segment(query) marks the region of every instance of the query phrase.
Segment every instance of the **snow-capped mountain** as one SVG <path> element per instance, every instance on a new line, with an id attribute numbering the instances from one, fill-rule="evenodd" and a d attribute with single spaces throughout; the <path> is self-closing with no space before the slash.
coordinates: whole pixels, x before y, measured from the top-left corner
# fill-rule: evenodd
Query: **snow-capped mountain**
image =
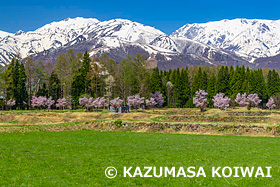
<path id="1" fill-rule="evenodd" d="M 135 56 L 137 53 L 146 54 L 147 58 L 157 60 L 158 64 L 166 69 L 198 64 L 199 65 L 214 65 L 218 64 L 245 65 L 254 66 L 248 62 L 257 57 L 262 57 L 271 56 L 280 53 L 279 47 L 280 43 L 279 21 L 235 19 L 237 20 L 225 20 L 217 22 L 211 22 L 203 24 L 188 24 L 179 29 L 169 36 L 156 28 L 128 20 L 122 19 L 115 19 L 107 21 L 101 21 L 91 18 L 70 18 L 57 22 L 53 22 L 42 27 L 34 31 L 25 32 L 21 30 L 14 34 L 0 31 L 0 64 L 5 65 L 9 63 L 14 56 L 19 54 L 23 58 L 31 55 L 38 60 L 54 63 L 57 56 L 61 53 L 65 53 L 69 48 L 76 52 L 80 52 L 89 51 L 92 56 L 96 55 L 98 56 L 105 52 L 112 58 L 118 62 L 122 59 L 130 55 Z"/>
<path id="2" fill-rule="evenodd" d="M 34 31 L 27 32 L 19 31 L 14 34 L 12 34 L 0 31 L 0 63 L 4 64 L 8 63 L 15 54 L 20 54 L 22 58 L 39 53 L 40 52 L 51 49 L 56 49 L 72 42 L 72 45 L 78 42 L 95 38 L 97 38 L 110 47 L 118 46 L 118 40 L 122 40 L 132 42 L 145 43 L 149 43 L 157 37 L 161 35 L 165 35 L 164 33 L 152 27 L 127 20 L 117 19 L 101 22 L 96 19 L 78 18 L 80 17 L 72 19 L 68 18 L 62 21 L 50 23 Z"/>
<path id="3" fill-rule="evenodd" d="M 88 29 L 95 26 L 99 21 L 95 19 L 74 18 L 76 19 L 66 19 L 62 21 L 58 22 L 54 22 L 46 25 L 34 31 L 27 32 L 19 31 L 15 34 L 5 33 L 4 34 L 0 33 L 0 63 L 4 63 L 4 64 L 8 63 L 15 54 L 20 54 L 23 59 L 29 55 L 33 55 L 39 52 L 53 48 L 58 48 L 66 44 L 80 35 L 86 35 Z"/>
<path id="4" fill-rule="evenodd" d="M 269 20 L 247 19 L 235 19 L 233 20 L 226 20 L 197 24 L 187 24 L 172 33 L 171 37 L 184 37 L 196 41 L 219 48 L 231 51 L 245 57 L 251 58 L 267 57 L 276 55 L 280 53 L 280 20 L 275 21 Z"/>

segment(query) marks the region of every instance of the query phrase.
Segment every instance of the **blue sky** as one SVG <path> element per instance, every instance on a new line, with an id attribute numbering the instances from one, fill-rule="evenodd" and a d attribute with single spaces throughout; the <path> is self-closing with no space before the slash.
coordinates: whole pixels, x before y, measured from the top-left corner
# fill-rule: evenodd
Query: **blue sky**
<path id="1" fill-rule="evenodd" d="M 69 17 L 88 17 L 96 18 L 101 21 L 117 18 L 121 18 L 133 20 L 144 24 L 153 26 L 168 34 L 187 23 L 199 23 L 224 19 L 245 18 L 269 19 L 276 20 L 280 19 L 280 1 L 276 0 L 272 1 L 268 0 L 264 1 L 258 0 L 251 1 L 241 0 L 230 1 L 214 0 L 195 0 L 187 1 L 176 0 L 168 1 L 138 0 L 123 1 L 99 0 L 97 1 L 93 0 L 89 1 L 85 0 L 69 0 L 65 1 L 51 0 L 39 0 L 35 1 L 27 0 L 24 1 L 20 0 L 2 0 L 0 7 L 0 30 L 10 32 L 15 32 L 19 30 L 28 31 L 33 30 L 53 21 L 59 21 Z"/>

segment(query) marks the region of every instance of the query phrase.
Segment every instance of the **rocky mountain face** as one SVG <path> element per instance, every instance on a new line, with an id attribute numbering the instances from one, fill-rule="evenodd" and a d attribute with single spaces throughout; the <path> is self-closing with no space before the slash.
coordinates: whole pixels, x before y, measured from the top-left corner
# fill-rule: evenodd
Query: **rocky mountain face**
<path id="1" fill-rule="evenodd" d="M 247 65 L 253 68 L 257 65 L 251 60 L 259 57 L 268 57 L 278 53 L 276 41 L 269 41 L 273 33 L 267 34 L 268 30 L 276 32 L 278 21 L 271 25 L 266 23 L 267 27 L 261 26 L 261 22 L 253 23 L 251 19 L 246 21 L 248 25 L 253 25 L 249 32 L 241 26 L 239 35 L 236 29 L 231 30 L 227 22 L 235 21 L 239 22 L 241 20 L 225 20 L 218 24 L 214 22 L 204 24 L 198 24 L 186 25 L 176 31 L 170 36 L 153 27 L 148 26 L 128 20 L 120 19 L 115 19 L 101 22 L 96 19 L 77 18 L 71 19 L 69 18 L 62 21 L 50 23 L 34 31 L 27 32 L 19 31 L 14 34 L 0 31 L 0 64 L 5 65 L 9 63 L 13 56 L 18 54 L 23 58 L 31 55 L 37 60 L 54 63 L 57 56 L 61 53 L 65 53 L 69 48 L 76 52 L 80 52 L 89 51 L 91 56 L 99 56 L 105 52 L 117 62 L 128 56 L 134 56 L 138 53 L 145 54 L 147 60 L 156 61 L 159 69 L 166 69 L 189 66 L 190 65 L 215 65 L 219 64 L 230 65 Z M 247 40 L 241 41 L 245 33 L 255 34 L 252 36 L 248 36 Z M 260 47 L 262 40 L 269 49 L 264 49 Z M 254 25 L 258 25 L 258 29 L 263 29 L 263 31 L 256 30 Z M 255 35 L 257 32 L 259 39 L 257 40 Z M 274 37 L 278 37 L 278 33 L 274 33 Z M 244 52 L 245 49 L 251 52 Z M 235 43 L 236 39 L 240 42 Z"/>

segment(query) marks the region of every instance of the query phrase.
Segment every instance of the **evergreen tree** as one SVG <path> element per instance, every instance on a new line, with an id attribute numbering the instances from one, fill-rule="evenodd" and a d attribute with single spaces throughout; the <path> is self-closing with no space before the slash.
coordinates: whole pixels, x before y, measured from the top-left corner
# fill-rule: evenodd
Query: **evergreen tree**
<path id="1" fill-rule="evenodd" d="M 242 89 L 242 87 L 244 82 L 245 74 L 245 68 L 243 65 L 242 67 L 236 66 L 236 68 L 234 72 L 233 76 L 230 82 L 230 88 L 231 92 L 230 90 L 232 96 L 234 97 L 239 93 L 243 93 L 246 91 Z"/>
<path id="2" fill-rule="evenodd" d="M 27 100 L 28 96 L 26 88 L 26 79 L 25 68 L 22 62 L 19 66 L 19 75 L 17 89 L 17 93 L 19 94 L 18 97 L 18 106 L 20 109 L 24 109 L 27 104 Z"/>
<path id="3" fill-rule="evenodd" d="M 203 71 L 203 75 L 201 79 L 201 84 L 199 89 L 206 90 L 207 89 L 208 81 L 208 76 L 206 71 Z"/>
<path id="4" fill-rule="evenodd" d="M 256 88 L 255 93 L 258 94 L 259 98 L 262 100 L 261 105 L 262 105 L 267 102 L 268 98 L 266 86 L 263 74 L 261 69 L 258 70 L 254 72 L 257 74 L 255 75 L 257 84 Z"/>
<path id="5" fill-rule="evenodd" d="M 248 89 L 248 93 L 252 94 L 250 93 L 256 93 L 257 88 L 256 75 L 255 71 L 252 70 L 250 73 L 249 84 Z"/>
<path id="6" fill-rule="evenodd" d="M 83 85 L 79 85 L 82 86 L 82 89 L 85 89 L 85 92 L 89 92 L 89 91 L 90 77 L 89 72 L 90 68 L 91 60 L 89 56 L 89 54 L 86 50 L 83 56 L 82 69 L 80 70 L 80 75 L 82 75 L 82 78 L 81 83 L 85 84 Z M 79 74 L 77 75 L 78 77 L 79 75 Z M 80 79 L 79 77 L 78 79 Z"/>
<path id="7" fill-rule="evenodd" d="M 187 70 L 186 71 L 184 67 L 183 69 L 182 67 L 181 72 L 178 67 L 176 73 L 176 79 L 177 79 L 175 83 L 175 88 L 176 102 L 176 106 L 181 108 L 185 106 L 190 96 L 190 88 L 188 79 L 188 75 Z"/>
<path id="8" fill-rule="evenodd" d="M 201 87 L 205 86 L 203 84 L 204 80 L 203 82 L 203 75 L 201 67 L 200 66 L 197 73 L 194 77 L 194 78 L 192 86 L 192 95 L 194 95 L 194 93 L 200 89 L 204 89 Z"/>
<path id="9" fill-rule="evenodd" d="M 183 81 L 183 92 L 182 90 L 183 95 L 182 100 L 183 100 L 183 104 L 185 107 L 190 99 L 191 95 L 191 90 L 189 80 L 188 68 L 184 69 L 186 68 L 182 68 L 181 75 L 181 77 Z"/>
<path id="10" fill-rule="evenodd" d="M 49 94 L 47 95 L 51 96 L 54 101 L 57 101 L 57 99 L 61 98 L 61 87 L 59 79 L 57 75 L 53 70 L 52 72 L 49 79 L 49 84 L 48 88 Z"/>
<path id="11" fill-rule="evenodd" d="M 162 89 L 162 81 L 160 76 L 158 67 L 156 67 L 153 71 L 151 77 L 151 92 L 154 93 L 158 91 L 160 91 L 161 93 Z"/>
<path id="12" fill-rule="evenodd" d="M 224 74 L 225 74 L 224 66 L 222 66 L 219 70 L 217 78 L 216 87 L 216 92 L 219 93 L 224 93 L 225 95 L 226 89 L 226 83 Z M 207 91 L 208 95 L 210 94 Z"/>
<path id="13" fill-rule="evenodd" d="M 14 99 L 14 85 L 13 80 L 14 82 L 13 73 L 14 75 L 13 71 L 14 73 L 15 63 L 16 59 L 14 58 L 13 58 L 10 63 L 6 70 L 5 69 L 4 75 L 6 87 L 6 93 L 7 99 Z"/>
<path id="14" fill-rule="evenodd" d="M 249 67 L 247 67 L 244 77 L 244 81 L 242 85 L 242 90 L 248 94 L 249 93 L 250 85 L 250 71 Z"/>
<path id="15" fill-rule="evenodd" d="M 273 68 L 272 72 L 271 70 L 269 70 L 267 78 L 267 91 L 268 97 L 270 97 L 275 95 L 280 92 L 280 82 L 279 75 Z"/>
<path id="16" fill-rule="evenodd" d="M 216 79 L 214 73 L 213 73 L 209 79 L 208 82 L 208 84 L 206 92 L 208 93 L 207 97 L 208 103 L 209 101 L 208 106 L 212 108 L 213 106 L 213 100 L 212 100 L 213 98 L 216 94 L 217 93 L 215 88 L 216 86 L 215 84 L 219 82 L 217 81 L 216 83 Z"/>
<path id="17" fill-rule="evenodd" d="M 39 87 L 38 91 L 36 95 L 39 96 L 43 96 L 48 97 L 48 92 L 47 87 L 45 82 L 44 81 L 42 85 L 39 85 Z"/>
<path id="18" fill-rule="evenodd" d="M 19 60 L 17 58 L 15 64 L 12 75 L 13 79 L 13 98 L 14 98 L 16 102 L 15 106 L 16 108 L 19 107 L 20 101 L 21 100 L 20 97 L 20 89 L 19 91 L 20 87 L 19 86 L 20 72 L 19 68 L 20 68 Z"/>

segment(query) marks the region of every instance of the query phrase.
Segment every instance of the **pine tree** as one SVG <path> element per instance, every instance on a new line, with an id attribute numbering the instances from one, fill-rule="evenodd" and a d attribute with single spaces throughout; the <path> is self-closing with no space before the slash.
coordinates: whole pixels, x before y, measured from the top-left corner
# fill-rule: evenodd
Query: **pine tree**
<path id="1" fill-rule="evenodd" d="M 230 82 L 230 88 L 231 92 L 230 90 L 232 96 L 234 97 L 239 93 L 244 93 L 244 89 L 243 91 L 242 88 L 245 76 L 245 68 L 243 65 L 241 68 L 238 66 L 236 66 L 236 68 L 234 72 L 233 76 Z"/>
<path id="2" fill-rule="evenodd" d="M 89 56 L 89 54 L 86 50 L 83 56 L 82 69 L 80 71 L 80 75 L 82 75 L 82 79 L 84 79 L 80 82 L 83 82 L 84 85 L 81 85 L 84 90 L 85 88 L 85 92 L 88 92 L 90 81 L 89 71 L 90 69 L 91 60 Z"/>
<path id="3" fill-rule="evenodd" d="M 259 98 L 262 100 L 261 105 L 262 105 L 267 102 L 268 98 L 266 86 L 263 74 L 261 69 L 258 70 L 254 72 L 257 74 L 255 75 L 256 79 L 256 88 L 255 93 L 258 94 Z"/>
<path id="4" fill-rule="evenodd" d="M 43 96 L 48 97 L 48 92 L 47 87 L 45 82 L 43 82 L 43 84 L 39 86 L 39 87 L 38 91 L 36 95 L 39 96 Z"/>
<path id="5" fill-rule="evenodd" d="M 19 70 L 20 66 L 19 61 L 17 58 L 15 64 L 12 75 L 13 79 L 13 98 L 14 98 L 16 102 L 15 106 L 16 108 L 19 107 L 20 101 L 21 100 L 20 97 L 20 87 L 18 87 L 19 85 L 20 74 Z"/>
<path id="6" fill-rule="evenodd" d="M 216 94 L 217 93 L 215 87 L 216 87 L 215 83 L 216 85 L 216 79 L 214 73 L 213 73 L 209 79 L 208 82 L 208 84 L 206 92 L 208 93 L 207 97 L 208 103 L 209 101 L 208 106 L 212 108 L 213 106 L 213 100 L 212 100 L 213 98 Z"/>
<path id="7" fill-rule="evenodd" d="M 49 94 L 47 95 L 51 96 L 54 101 L 57 101 L 57 99 L 61 98 L 61 87 L 59 79 L 57 75 L 53 70 L 50 76 L 48 86 L 49 90 L 48 88 Z"/>
<path id="8" fill-rule="evenodd" d="M 249 94 L 250 82 L 250 71 L 249 67 L 247 67 L 244 77 L 244 81 L 242 85 L 242 91 L 245 91 L 242 93 L 246 93 Z"/>
<path id="9" fill-rule="evenodd" d="M 280 92 L 280 82 L 279 75 L 273 68 L 272 72 L 271 70 L 269 70 L 267 78 L 267 91 L 268 97 L 270 97 L 275 95 Z"/>
<path id="10" fill-rule="evenodd" d="M 162 81 L 160 76 L 158 67 L 156 67 L 153 71 L 151 77 L 151 92 L 153 93 L 158 91 L 162 91 Z"/>
<path id="11" fill-rule="evenodd" d="M 14 99 L 14 85 L 13 80 L 14 82 L 13 73 L 15 67 L 15 63 L 16 59 L 14 58 L 13 58 L 10 63 L 6 70 L 5 70 L 4 74 L 6 85 L 6 93 L 7 99 Z"/>
<path id="12" fill-rule="evenodd" d="M 187 103 L 190 99 L 191 95 L 191 90 L 189 80 L 188 68 L 184 69 L 186 68 L 182 68 L 181 75 L 181 77 L 183 81 L 183 92 L 182 90 L 183 95 L 182 100 L 183 98 L 183 104 L 185 107 Z"/>
<path id="13" fill-rule="evenodd" d="M 192 86 L 192 95 L 194 95 L 196 91 L 200 90 L 198 89 L 204 89 L 202 88 L 203 86 L 202 87 L 203 81 L 203 75 L 201 67 L 199 67 L 198 71 L 194 78 Z"/>
<path id="14" fill-rule="evenodd" d="M 18 96 L 18 105 L 20 109 L 24 109 L 26 104 L 27 104 L 27 100 L 28 96 L 26 88 L 26 79 L 25 68 L 22 62 L 19 66 L 19 76 L 18 80 L 17 91 L 19 95 Z"/>
<path id="15" fill-rule="evenodd" d="M 206 90 L 207 89 L 208 81 L 208 76 L 206 71 L 203 71 L 203 75 L 201 80 L 201 84 L 199 89 Z"/>
<path id="16" fill-rule="evenodd" d="M 218 72 L 216 86 L 216 93 L 225 93 L 226 91 L 226 85 L 225 74 L 225 70 L 223 65 L 219 70 Z M 210 94 L 207 91 L 208 95 Z"/>

